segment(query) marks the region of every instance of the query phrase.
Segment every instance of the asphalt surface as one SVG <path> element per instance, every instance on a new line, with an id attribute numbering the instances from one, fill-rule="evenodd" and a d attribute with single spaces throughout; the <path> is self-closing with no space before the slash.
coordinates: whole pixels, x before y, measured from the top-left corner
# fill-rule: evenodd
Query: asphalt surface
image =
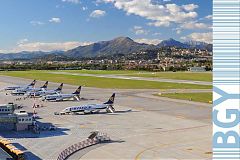
<path id="1" fill-rule="evenodd" d="M 12 158 L 9 154 L 8 156 L 8 152 L 7 154 L 1 147 L 0 150 L 0 160 L 6 160 Z"/>
<path id="2" fill-rule="evenodd" d="M 212 135 L 211 112 L 211 105 L 178 100 L 170 100 L 167 98 L 152 96 L 153 93 L 159 93 L 161 90 L 119 90 L 91 88 L 82 87 L 81 97 L 87 100 L 76 102 L 77 101 L 55 102 L 43 102 L 37 99 L 29 99 L 16 101 L 16 97 L 5 95 L 5 92 L 0 93 L 0 103 L 14 102 L 26 106 L 22 109 L 32 112 L 32 105 L 35 103 L 45 106 L 36 110 L 39 116 L 38 123 L 42 126 L 48 126 L 53 125 L 57 127 L 57 131 L 43 131 L 38 135 L 27 132 L 0 131 L 0 135 L 21 146 L 31 160 L 40 159 L 56 159 L 60 152 L 69 146 L 85 139 L 91 131 L 97 130 L 108 134 L 114 142 L 109 144 L 99 146 L 80 151 L 74 156 L 74 159 L 134 159 L 138 160 L 143 159 L 211 159 L 211 139 Z M 103 112 L 99 114 L 85 115 L 54 115 L 54 112 L 58 112 L 69 106 L 106 102 L 113 92 L 116 92 L 115 106 L 116 112 L 109 114 Z M 0 76 L 0 90 L 7 86 L 16 85 L 27 84 L 32 81 L 20 78 L 11 78 L 4 76 Z M 63 90 L 64 93 L 72 93 L 78 86 L 64 85 Z M 60 84 L 50 83 L 48 88 L 55 88 Z M 37 82 L 37 86 L 41 86 L 44 82 Z"/>
<path id="3" fill-rule="evenodd" d="M 105 75 L 95 74 L 85 74 L 77 73 L 61 72 L 51 72 L 49 73 L 56 74 L 72 75 L 79 76 L 89 76 L 93 77 L 108 78 L 124 79 L 129 80 L 142 80 L 146 81 L 163 82 L 180 83 L 192 84 L 203 85 L 212 85 L 212 82 L 197 81 L 189 80 L 182 80 L 172 79 L 156 78 L 146 77 L 148 78 L 142 77 L 127 76 L 121 75 L 110 75 L 106 74 L 108 75 L 103 74 Z"/>

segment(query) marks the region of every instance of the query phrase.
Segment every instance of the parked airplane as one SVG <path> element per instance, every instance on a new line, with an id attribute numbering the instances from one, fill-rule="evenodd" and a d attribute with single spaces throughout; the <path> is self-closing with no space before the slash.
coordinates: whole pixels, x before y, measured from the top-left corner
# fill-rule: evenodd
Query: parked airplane
<path id="1" fill-rule="evenodd" d="M 4 89 L 6 90 L 15 90 L 21 88 L 31 88 L 35 85 L 36 81 L 35 79 L 34 81 L 29 84 L 30 85 L 20 86 L 11 86 Z"/>
<path id="2" fill-rule="evenodd" d="M 47 90 L 35 91 L 31 91 L 27 93 L 27 96 L 32 97 L 40 97 L 48 95 L 52 95 L 56 94 L 61 93 L 63 85 L 63 82 L 57 89 L 53 90 Z"/>
<path id="3" fill-rule="evenodd" d="M 35 91 L 37 91 L 46 90 L 48 83 L 48 81 L 46 81 L 44 85 L 42 87 L 38 88 L 28 87 L 15 89 L 15 90 L 10 93 L 13 95 L 23 95 L 28 92 Z"/>
<path id="4" fill-rule="evenodd" d="M 105 110 L 109 113 L 111 113 L 115 112 L 115 109 L 113 108 L 115 96 L 115 93 L 113 93 L 113 94 L 109 99 L 108 101 L 102 104 L 90 104 L 86 105 L 78 106 L 69 107 L 65 109 L 61 112 L 59 113 L 62 114 L 66 114 L 79 112 L 83 112 L 84 114 L 93 113 L 97 113 L 101 111 L 99 110 Z"/>
<path id="5" fill-rule="evenodd" d="M 77 90 L 71 94 L 64 94 L 58 93 L 56 94 L 43 96 L 42 99 L 44 101 L 59 101 L 68 100 L 73 99 L 71 98 L 78 100 L 79 102 L 80 98 L 81 86 L 79 86 Z"/>

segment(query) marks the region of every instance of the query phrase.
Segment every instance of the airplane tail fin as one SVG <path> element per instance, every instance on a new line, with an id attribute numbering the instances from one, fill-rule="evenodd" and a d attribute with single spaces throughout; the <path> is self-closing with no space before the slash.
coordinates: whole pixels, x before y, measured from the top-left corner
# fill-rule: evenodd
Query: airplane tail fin
<path id="1" fill-rule="evenodd" d="M 61 83 L 61 85 L 54 91 L 61 91 L 63 87 L 63 83 Z"/>
<path id="2" fill-rule="evenodd" d="M 113 93 L 113 94 L 109 99 L 108 101 L 103 104 L 113 104 L 114 102 L 115 97 L 115 93 Z"/>
<path id="3" fill-rule="evenodd" d="M 48 81 L 44 82 L 46 83 L 40 88 L 46 89 L 48 85 Z"/>
<path id="4" fill-rule="evenodd" d="M 36 82 L 36 80 L 34 80 L 27 86 L 34 86 Z"/>
<path id="5" fill-rule="evenodd" d="M 81 90 L 81 86 L 79 86 L 77 90 L 73 93 L 72 94 L 80 95 Z"/>

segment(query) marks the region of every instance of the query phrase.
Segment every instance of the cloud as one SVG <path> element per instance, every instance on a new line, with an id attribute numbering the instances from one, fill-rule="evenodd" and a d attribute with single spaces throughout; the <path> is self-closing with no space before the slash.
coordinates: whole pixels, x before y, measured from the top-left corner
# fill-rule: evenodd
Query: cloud
<path id="1" fill-rule="evenodd" d="M 83 12 L 84 11 L 88 9 L 88 7 L 86 6 L 84 7 L 82 7 Z"/>
<path id="2" fill-rule="evenodd" d="M 64 6 L 59 4 L 55 6 L 55 7 L 59 9 L 60 8 L 64 8 Z"/>
<path id="3" fill-rule="evenodd" d="M 143 38 L 139 39 L 135 39 L 134 41 L 140 43 L 151 44 L 155 45 L 159 44 L 162 40 L 158 39 L 148 39 Z"/>
<path id="4" fill-rule="evenodd" d="M 212 32 L 207 32 L 205 33 L 193 33 L 188 35 L 184 37 L 181 37 L 181 39 L 186 40 L 201 41 L 201 42 L 212 43 Z"/>
<path id="5" fill-rule="evenodd" d="M 25 39 L 21 40 L 17 43 L 17 46 L 12 49 L 8 50 L 1 50 L 0 48 L 0 53 L 14 53 L 24 51 L 43 51 L 47 52 L 51 51 L 60 50 L 66 51 L 77 47 L 79 46 L 83 46 L 91 44 L 93 42 L 80 42 L 76 41 L 64 42 L 54 42 L 50 43 L 44 42 L 29 42 L 27 39 L 27 42 Z M 19 43 L 20 42 L 22 43 Z"/>
<path id="6" fill-rule="evenodd" d="M 182 32 L 182 30 L 178 29 L 176 31 L 177 34 L 181 34 Z"/>
<path id="7" fill-rule="evenodd" d="M 155 36 L 163 35 L 159 32 L 157 32 L 155 33 L 151 34 Z"/>
<path id="8" fill-rule="evenodd" d="M 208 15 L 203 18 L 207 19 L 212 19 L 213 16 L 212 15 Z"/>
<path id="9" fill-rule="evenodd" d="M 189 11 L 194 11 L 197 7 L 198 9 L 198 5 L 192 4 L 187 4 L 189 5 L 184 5 L 182 6 L 184 10 Z"/>
<path id="10" fill-rule="evenodd" d="M 61 23 L 61 19 L 57 17 L 54 17 L 50 19 L 49 22 L 54 23 Z"/>
<path id="11" fill-rule="evenodd" d="M 188 23 L 183 23 L 180 27 L 184 29 L 209 29 L 212 28 L 208 25 L 204 23 L 196 22 L 186 22 Z"/>
<path id="12" fill-rule="evenodd" d="M 31 25 L 36 26 L 44 25 L 46 23 L 39 21 L 30 21 L 30 23 Z"/>
<path id="13" fill-rule="evenodd" d="M 70 3 L 77 4 L 81 3 L 80 0 L 62 0 L 62 2 L 66 2 Z"/>
<path id="14" fill-rule="evenodd" d="M 97 18 L 105 16 L 106 12 L 102 10 L 94 10 L 90 15 L 90 17 L 95 18 Z"/>
<path id="15" fill-rule="evenodd" d="M 19 40 L 17 43 L 17 45 L 20 45 L 25 43 L 29 41 L 27 38 L 26 38 Z"/>
<path id="16" fill-rule="evenodd" d="M 140 26 L 134 26 L 132 30 L 136 35 L 147 35 L 149 31 L 145 30 Z"/>
<path id="17" fill-rule="evenodd" d="M 163 26 L 168 27 L 170 24 L 170 22 L 164 21 L 166 22 L 158 21 L 156 22 L 152 22 L 146 23 L 150 26 L 160 27 Z"/>
<path id="18" fill-rule="evenodd" d="M 151 0 L 100 0 L 106 3 L 112 3 L 117 9 L 125 11 L 128 15 L 135 15 L 146 18 L 147 19 L 152 21 L 148 23 L 148 25 L 153 26 L 159 27 L 162 26 L 168 26 L 172 23 L 182 23 L 186 21 L 192 20 L 198 16 L 197 12 L 193 11 L 198 7 L 198 5 L 192 4 L 182 5 L 180 6 L 176 4 L 153 4 Z"/>

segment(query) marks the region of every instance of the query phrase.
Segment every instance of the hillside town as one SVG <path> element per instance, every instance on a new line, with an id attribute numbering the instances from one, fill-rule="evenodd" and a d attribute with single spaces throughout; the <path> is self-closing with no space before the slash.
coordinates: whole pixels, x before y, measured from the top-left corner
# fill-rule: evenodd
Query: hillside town
<path id="1" fill-rule="evenodd" d="M 137 70 L 160 71 L 184 71 L 193 70 L 204 71 L 208 71 L 212 70 L 212 52 L 207 50 L 195 49 L 180 48 L 174 47 L 162 47 L 161 49 L 157 49 L 147 50 L 131 53 L 126 55 L 118 54 L 106 56 L 100 56 L 89 58 L 80 58 L 68 60 L 65 60 L 64 57 L 59 60 L 55 56 L 50 58 L 46 57 L 40 58 L 33 61 L 25 60 L 4 60 L 0 61 L 0 70 L 14 70 L 37 69 L 69 69 L 83 69 L 116 70 L 124 69 L 127 70 Z"/>

